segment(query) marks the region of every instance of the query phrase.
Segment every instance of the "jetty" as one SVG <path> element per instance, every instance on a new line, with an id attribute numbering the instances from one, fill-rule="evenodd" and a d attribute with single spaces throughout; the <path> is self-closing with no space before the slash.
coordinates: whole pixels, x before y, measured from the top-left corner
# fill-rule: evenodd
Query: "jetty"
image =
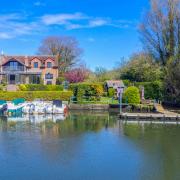
<path id="1" fill-rule="evenodd" d="M 173 121 L 180 121 L 180 114 L 175 114 L 177 113 L 172 114 L 168 114 L 152 113 L 123 113 L 119 115 L 120 120 L 129 120 L 127 121 L 134 120 L 149 120 L 147 121 L 151 120 L 151 121 L 155 120 L 159 120 L 166 121 L 166 120 Z"/>
<path id="2" fill-rule="evenodd" d="M 121 113 L 119 116 L 120 120 L 137 121 L 145 120 L 146 121 L 158 121 L 156 120 L 163 121 L 180 121 L 180 114 L 168 111 L 169 110 L 165 110 L 161 104 L 155 104 L 156 113 Z"/>

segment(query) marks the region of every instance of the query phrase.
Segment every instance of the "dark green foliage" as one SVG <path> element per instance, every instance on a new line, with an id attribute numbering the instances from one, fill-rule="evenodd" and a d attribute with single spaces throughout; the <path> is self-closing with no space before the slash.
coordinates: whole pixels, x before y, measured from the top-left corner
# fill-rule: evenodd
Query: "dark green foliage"
<path id="1" fill-rule="evenodd" d="M 0 92 L 0 94 L 1 100 L 5 100 L 10 101 L 17 98 L 23 98 L 28 101 L 31 101 L 37 99 L 41 99 L 49 101 L 52 100 L 56 100 L 54 99 L 60 100 L 69 101 L 71 96 L 74 94 L 70 91 L 18 91 L 16 92 Z"/>
<path id="2" fill-rule="evenodd" d="M 123 82 L 126 87 L 130 86 L 131 83 L 130 80 L 126 79 L 124 79 Z"/>
<path id="3" fill-rule="evenodd" d="M 56 84 L 59 85 L 61 85 L 65 80 L 65 78 L 63 77 L 58 77 L 56 80 Z"/>
<path id="4" fill-rule="evenodd" d="M 153 82 L 146 82 L 134 83 L 135 86 L 139 88 L 142 86 L 144 86 L 145 94 L 145 98 L 147 99 L 151 99 L 162 100 L 164 92 L 163 83 L 160 81 L 155 81 Z"/>
<path id="5" fill-rule="evenodd" d="M 159 80 L 161 79 L 162 75 L 161 67 L 156 63 L 154 61 L 150 56 L 144 53 L 140 53 L 132 56 L 127 64 L 125 64 L 120 71 L 121 73 L 121 79 L 130 80 L 128 81 L 145 82 L 150 82 L 154 81 Z"/>
<path id="6" fill-rule="evenodd" d="M 61 91 L 63 90 L 63 86 L 61 85 L 50 85 L 36 84 L 21 84 L 23 85 L 19 85 L 19 90 L 22 91 Z"/>
<path id="7" fill-rule="evenodd" d="M 123 95 L 123 98 L 128 100 L 128 103 L 131 104 L 140 104 L 140 96 L 139 89 L 137 87 L 131 86 L 132 87 L 128 87 L 125 91 Z"/>
<path id="8" fill-rule="evenodd" d="M 179 105 L 180 105 L 180 60 L 177 58 L 175 58 L 167 64 L 166 73 L 165 82 L 164 80 L 165 94 L 165 101 L 169 101 L 170 104 Z"/>

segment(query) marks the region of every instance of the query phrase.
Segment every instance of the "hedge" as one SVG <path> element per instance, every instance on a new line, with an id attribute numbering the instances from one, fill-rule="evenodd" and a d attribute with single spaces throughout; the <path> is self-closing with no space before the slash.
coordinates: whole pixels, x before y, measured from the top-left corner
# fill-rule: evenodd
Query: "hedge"
<path id="1" fill-rule="evenodd" d="M 35 84 L 23 84 L 19 85 L 19 90 L 22 91 L 61 91 L 63 90 L 63 86 L 61 85 L 49 85 Z"/>
<path id="2" fill-rule="evenodd" d="M 159 81 L 156 81 L 152 82 L 136 82 L 134 85 L 139 88 L 142 86 L 144 87 L 145 98 L 147 99 L 151 99 L 162 100 L 164 92 L 163 83 L 164 82 Z"/>
<path id="3" fill-rule="evenodd" d="M 124 83 L 126 87 L 133 86 L 135 86 L 139 88 L 140 89 L 142 85 L 144 87 L 145 93 L 145 98 L 147 99 L 151 99 L 162 100 L 164 95 L 164 91 L 163 82 L 161 81 L 145 82 L 131 82 L 128 80 L 123 80 Z"/>
<path id="4" fill-rule="evenodd" d="M 17 98 L 23 98 L 28 101 L 31 101 L 37 99 L 41 99 L 49 101 L 54 100 L 58 100 L 69 101 L 73 94 L 72 91 L 25 91 L 9 92 L 1 91 L 0 94 L 0 98 L 1 100 L 5 100 L 10 101 Z"/>
<path id="5" fill-rule="evenodd" d="M 70 84 L 69 88 L 72 92 L 73 91 L 74 96 L 76 97 L 78 101 L 81 101 L 83 96 L 85 96 L 87 98 L 91 99 L 91 97 L 99 99 L 99 97 L 103 95 L 104 93 L 104 84 L 102 83 L 73 83 L 75 84 Z"/>

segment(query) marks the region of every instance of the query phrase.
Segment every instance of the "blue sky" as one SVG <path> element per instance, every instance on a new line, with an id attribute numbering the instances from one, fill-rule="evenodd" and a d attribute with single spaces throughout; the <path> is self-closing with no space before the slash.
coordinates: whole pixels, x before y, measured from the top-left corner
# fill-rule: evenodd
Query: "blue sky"
<path id="1" fill-rule="evenodd" d="M 79 42 L 80 46 L 84 51 L 82 58 L 89 68 L 93 69 L 98 66 L 101 66 L 108 69 L 115 67 L 122 57 L 129 57 L 134 52 L 140 51 L 142 49 L 137 30 L 138 24 L 142 16 L 143 11 L 148 10 L 148 0 L 71 0 L 12 0 L 14 1 L 8 0 L 1 2 L 0 17 L 0 49 L 3 50 L 5 54 L 14 54 L 31 55 L 36 54 L 41 41 L 45 37 L 51 35 L 67 35 L 76 37 Z"/>

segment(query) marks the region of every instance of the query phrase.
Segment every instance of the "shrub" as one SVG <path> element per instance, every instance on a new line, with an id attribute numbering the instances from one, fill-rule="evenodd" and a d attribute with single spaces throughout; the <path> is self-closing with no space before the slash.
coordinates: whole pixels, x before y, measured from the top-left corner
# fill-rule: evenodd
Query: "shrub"
<path id="1" fill-rule="evenodd" d="M 108 96 L 110 97 L 114 97 L 115 93 L 115 89 L 113 88 L 109 88 L 108 91 Z"/>
<path id="2" fill-rule="evenodd" d="M 63 90 L 63 86 L 61 85 L 50 85 L 36 84 L 23 84 L 19 85 L 19 90 L 22 91 L 61 91 Z"/>
<path id="3" fill-rule="evenodd" d="M 27 86 L 25 84 L 21 84 L 20 86 L 19 84 L 19 90 L 23 91 L 27 91 Z"/>
<path id="4" fill-rule="evenodd" d="M 69 88 L 73 91 L 74 96 L 78 98 L 77 99 L 78 101 L 82 101 L 83 99 L 84 98 L 91 101 L 93 98 L 93 100 L 96 99 L 97 101 L 100 100 L 100 96 L 102 96 L 104 94 L 103 83 L 73 83 L 75 84 L 70 84 Z"/>
<path id="5" fill-rule="evenodd" d="M 23 98 L 28 101 L 31 101 L 37 99 L 41 99 L 49 101 L 57 99 L 58 100 L 60 100 L 69 101 L 71 96 L 73 95 L 72 91 L 19 91 L 15 92 L 0 92 L 0 96 L 2 100 L 5 100 L 10 101 L 17 98 Z"/>
<path id="6" fill-rule="evenodd" d="M 159 81 L 156 81 L 152 82 L 141 82 L 135 83 L 135 86 L 139 88 L 141 87 L 139 86 L 144 86 L 145 94 L 145 98 L 147 99 L 151 99 L 162 100 L 163 94 L 163 83 Z"/>
<path id="7" fill-rule="evenodd" d="M 90 87 L 93 92 L 93 95 L 98 96 L 102 96 L 104 92 L 103 84 L 101 83 L 92 83 L 94 84 L 90 84 Z"/>
<path id="8" fill-rule="evenodd" d="M 127 88 L 124 93 L 123 96 L 124 99 L 127 99 L 129 104 L 140 104 L 140 96 L 139 89 L 137 87 L 131 86 Z"/>

